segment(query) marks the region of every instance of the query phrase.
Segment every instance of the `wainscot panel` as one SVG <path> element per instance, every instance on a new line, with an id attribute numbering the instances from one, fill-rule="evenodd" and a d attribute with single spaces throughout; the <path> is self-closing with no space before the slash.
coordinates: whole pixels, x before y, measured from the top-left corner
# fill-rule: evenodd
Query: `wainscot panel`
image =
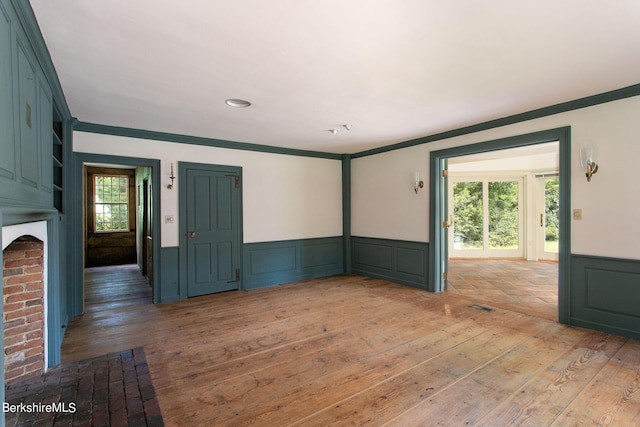
<path id="1" fill-rule="evenodd" d="M 243 288 L 248 289 L 269 286 L 306 279 L 340 274 L 344 273 L 343 256 L 343 242 L 342 237 L 321 238 L 272 242 L 248 243 L 243 245 Z"/>
<path id="2" fill-rule="evenodd" d="M 160 294 L 158 302 L 162 303 L 176 301 L 180 299 L 179 288 L 179 247 L 162 247 L 160 255 Z"/>
<path id="3" fill-rule="evenodd" d="M 571 268 L 571 282 L 570 291 L 571 295 L 570 324 L 590 328 L 633 338 L 640 339 L 640 261 L 578 255 L 572 255 Z"/>
<path id="4" fill-rule="evenodd" d="M 428 243 L 360 237 L 353 236 L 352 241 L 352 273 L 379 278 L 406 285 L 426 289 L 428 280 Z"/>

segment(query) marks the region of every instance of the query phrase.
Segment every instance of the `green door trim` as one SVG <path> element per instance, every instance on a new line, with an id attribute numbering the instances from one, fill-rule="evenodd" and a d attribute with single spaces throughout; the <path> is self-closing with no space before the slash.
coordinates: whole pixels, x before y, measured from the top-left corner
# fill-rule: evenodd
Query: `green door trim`
<path id="1" fill-rule="evenodd" d="M 83 312 L 84 295 L 83 288 L 83 206 L 81 202 L 83 185 L 83 164 L 88 163 L 115 164 L 119 165 L 151 167 L 152 173 L 152 210 L 153 248 L 154 254 L 160 254 L 161 239 L 160 218 L 160 160 L 122 156 L 94 154 L 78 152 L 74 152 L 70 173 L 72 177 L 70 191 L 76 198 L 69 209 L 70 217 L 68 223 L 69 243 L 71 248 L 67 258 L 73 263 L 69 275 L 69 288 L 70 305 L 69 310 L 70 320 Z M 159 303 L 161 278 L 159 262 L 154 262 L 153 269 L 154 285 L 154 303 Z"/>
<path id="2" fill-rule="evenodd" d="M 430 216 L 429 273 L 428 290 L 432 292 L 441 292 L 442 262 L 442 255 L 440 250 L 443 239 L 443 234 L 441 225 L 444 220 L 441 209 L 442 167 L 442 160 L 447 158 L 526 146 L 557 141 L 559 142 L 559 175 L 560 179 L 559 192 L 560 207 L 559 212 L 560 235 L 559 242 L 558 314 L 560 323 L 568 324 L 570 320 L 570 283 L 571 241 L 571 127 L 561 127 L 532 133 L 434 151 L 430 153 Z"/>
<path id="3" fill-rule="evenodd" d="M 206 171 L 227 173 L 237 175 L 240 183 L 239 187 L 238 216 L 238 226 L 239 262 L 241 274 L 238 289 L 242 290 L 244 289 L 242 277 L 243 265 L 242 266 L 243 254 L 243 205 L 242 192 L 243 186 L 242 167 L 188 162 L 178 162 L 178 176 L 177 180 L 179 199 L 178 229 L 179 235 L 179 296 L 181 300 L 188 298 L 188 291 L 187 286 L 188 282 L 187 273 L 188 264 L 187 253 L 187 178 L 187 171 L 191 169 L 206 170 Z"/>

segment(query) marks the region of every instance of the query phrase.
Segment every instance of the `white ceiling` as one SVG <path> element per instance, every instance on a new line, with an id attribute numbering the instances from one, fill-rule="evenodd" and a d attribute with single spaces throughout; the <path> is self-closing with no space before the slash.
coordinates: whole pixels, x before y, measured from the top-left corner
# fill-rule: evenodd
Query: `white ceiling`
<path id="1" fill-rule="evenodd" d="M 482 172 L 505 171 L 558 172 L 559 168 L 559 142 L 555 142 L 538 144 L 508 149 L 487 152 L 450 158 L 448 159 L 449 169 L 452 172 Z"/>
<path id="2" fill-rule="evenodd" d="M 339 153 L 352 153 L 462 127 L 640 83 L 640 0 L 597 1 L 593 0 L 455 0 L 322 0 L 191 0 L 185 3 L 173 0 L 30 0 L 74 116 L 86 122 L 276 146 Z M 250 108 L 236 109 L 224 105 L 227 98 L 243 98 L 253 103 Z M 342 125 L 353 124 L 349 132 Z M 339 129 L 335 136 L 327 130 Z"/>

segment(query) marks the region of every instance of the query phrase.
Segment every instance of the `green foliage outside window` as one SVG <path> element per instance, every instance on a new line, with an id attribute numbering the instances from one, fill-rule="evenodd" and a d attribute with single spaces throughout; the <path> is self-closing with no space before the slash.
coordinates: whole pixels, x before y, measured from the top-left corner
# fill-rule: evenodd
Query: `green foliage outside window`
<path id="1" fill-rule="evenodd" d="M 488 183 L 488 214 L 489 248 L 494 249 L 517 249 L 519 245 L 519 186 L 517 181 L 497 181 Z M 483 249 L 483 223 L 484 219 L 483 194 L 483 182 L 455 182 L 453 186 L 454 200 L 454 249 Z"/>
<path id="2" fill-rule="evenodd" d="M 497 181 L 488 183 L 489 193 L 489 247 L 492 249 L 517 249 L 519 241 L 519 193 L 518 182 L 514 181 Z"/>
<path id="3" fill-rule="evenodd" d="M 111 176 L 97 175 L 94 182 L 95 214 L 95 231 L 129 231 L 128 193 L 129 187 L 129 178 L 125 176 Z"/>
<path id="4" fill-rule="evenodd" d="M 559 237 L 559 182 L 557 178 L 555 179 L 549 179 L 545 180 L 545 250 L 549 252 L 558 252 L 557 243 Z"/>
<path id="5" fill-rule="evenodd" d="M 482 182 L 456 182 L 453 184 L 454 200 L 454 246 L 458 241 L 461 249 L 482 249 L 483 245 L 483 207 Z"/>

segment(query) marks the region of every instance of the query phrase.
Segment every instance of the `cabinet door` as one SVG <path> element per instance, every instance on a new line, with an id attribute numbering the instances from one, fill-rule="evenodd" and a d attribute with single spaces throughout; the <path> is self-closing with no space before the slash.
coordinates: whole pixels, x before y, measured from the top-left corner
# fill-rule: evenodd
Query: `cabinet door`
<path id="1" fill-rule="evenodd" d="M 37 118 L 35 70 L 21 44 L 17 42 L 18 59 L 19 99 L 18 112 L 19 116 L 20 144 L 20 167 L 21 182 L 30 186 L 37 187 L 39 175 L 39 154 L 37 136 Z"/>
<path id="2" fill-rule="evenodd" d="M 12 34 L 10 21 L 1 4 L 0 5 L 0 111 L 0 176 L 11 180 L 15 179 L 15 141 L 14 136 L 13 91 L 12 68 L 11 42 Z"/>

